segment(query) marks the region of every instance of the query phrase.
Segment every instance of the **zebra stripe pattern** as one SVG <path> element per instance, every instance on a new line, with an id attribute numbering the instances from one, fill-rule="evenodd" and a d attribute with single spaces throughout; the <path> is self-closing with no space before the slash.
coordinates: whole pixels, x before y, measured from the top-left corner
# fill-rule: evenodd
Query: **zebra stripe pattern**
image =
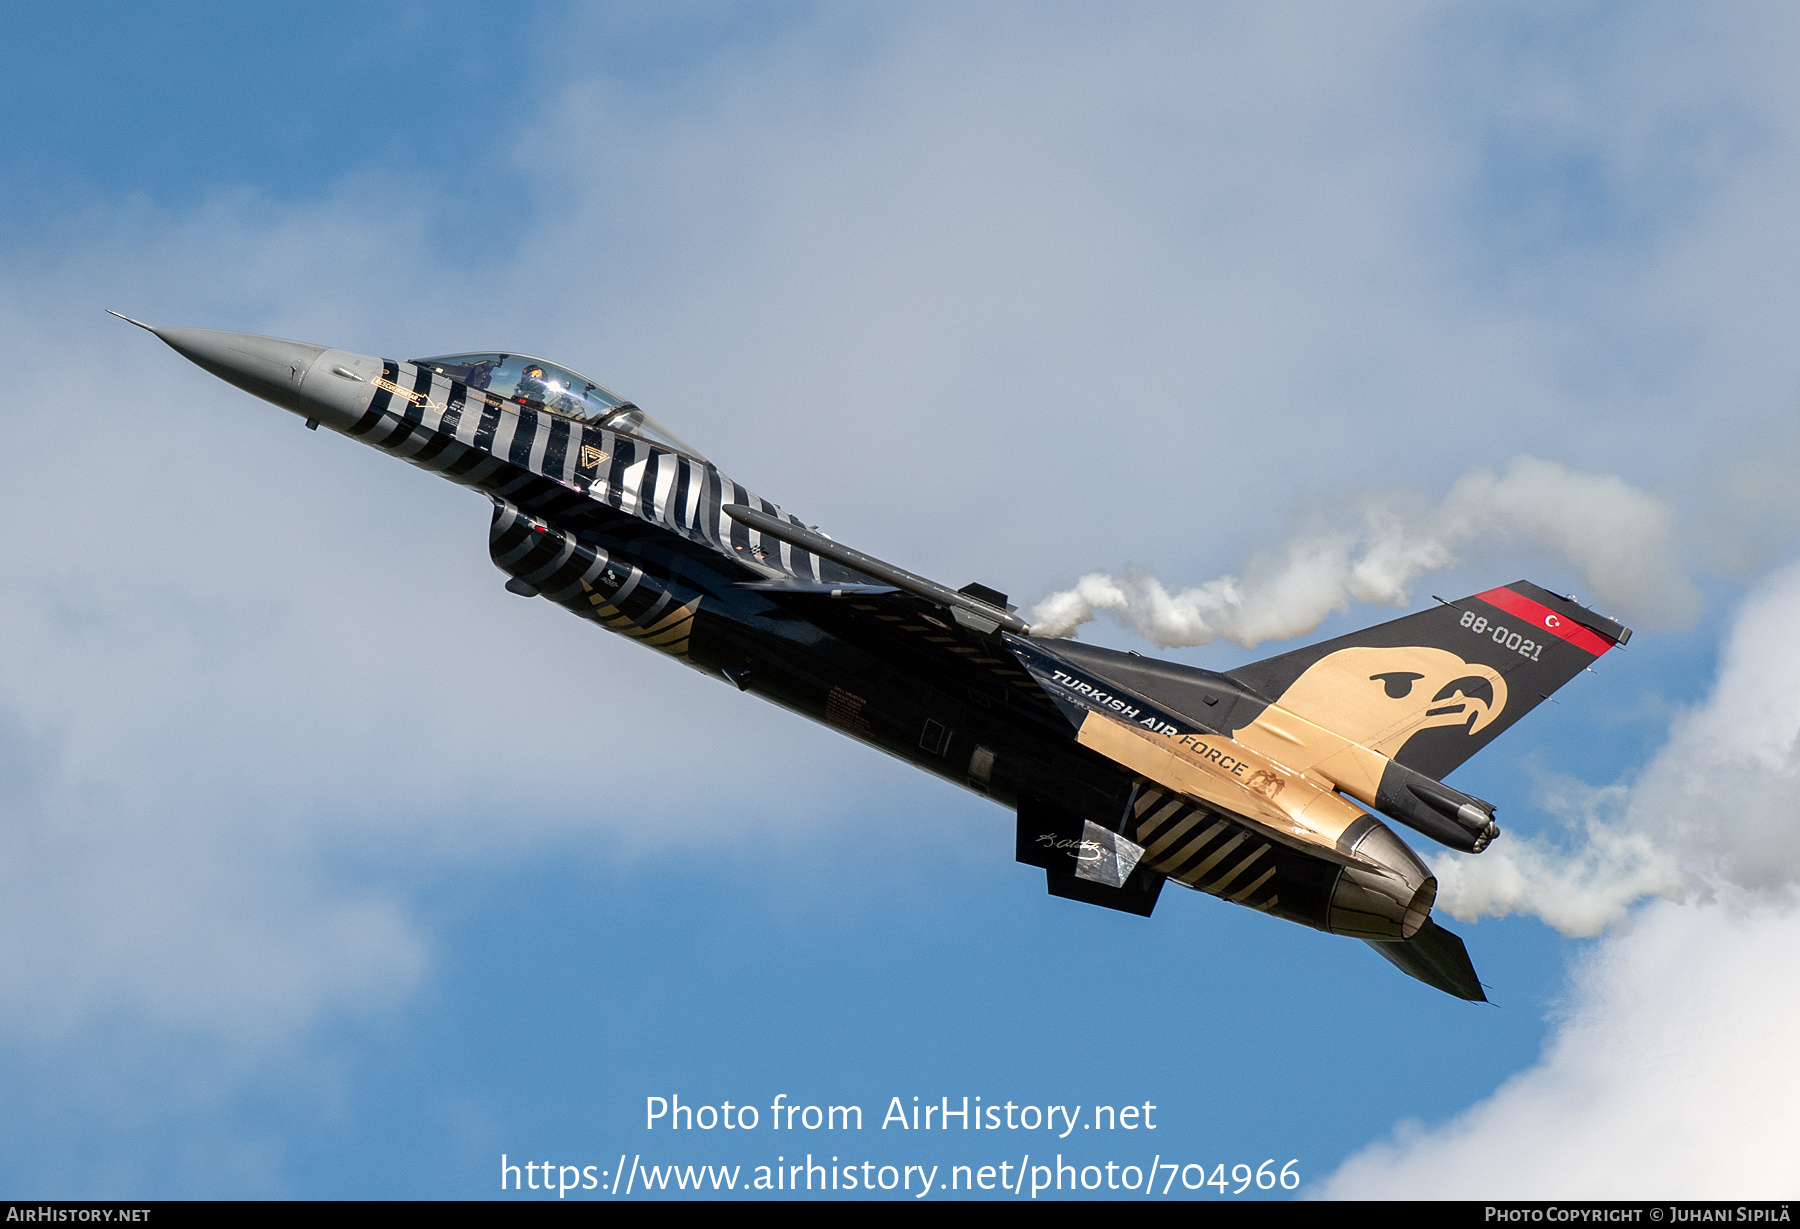
<path id="1" fill-rule="evenodd" d="M 528 408 L 497 405 L 485 394 L 412 363 L 383 360 L 382 379 L 366 413 L 347 433 L 402 459 L 551 519 L 596 503 L 672 532 L 690 541 L 725 550 L 766 575 L 809 581 L 855 580 L 847 569 L 732 521 L 721 508 L 739 502 L 798 526 L 801 521 L 722 475 L 713 464 L 631 436 Z"/>
<path id="2" fill-rule="evenodd" d="M 692 625 L 702 599 L 697 593 L 682 602 L 672 589 L 629 561 L 611 556 L 604 548 L 583 542 L 570 533 L 550 526 L 503 499 L 497 503 L 490 529 L 490 555 L 501 569 L 536 588 L 544 596 L 576 614 L 687 661 Z"/>

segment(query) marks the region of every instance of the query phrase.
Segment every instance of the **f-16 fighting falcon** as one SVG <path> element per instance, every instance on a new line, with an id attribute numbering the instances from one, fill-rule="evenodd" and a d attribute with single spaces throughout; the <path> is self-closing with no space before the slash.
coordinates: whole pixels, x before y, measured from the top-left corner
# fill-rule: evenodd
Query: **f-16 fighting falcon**
<path id="1" fill-rule="evenodd" d="M 298 416 L 477 490 L 493 502 L 488 551 L 513 594 L 544 599 L 744 691 L 755 693 L 1014 810 L 1018 861 L 1043 869 L 1050 894 L 1148 917 L 1167 881 L 1310 927 L 1363 940 L 1408 975 L 1465 1000 L 1486 1000 L 1462 941 L 1430 919 L 1438 884 L 1427 866 L 1377 813 L 1456 850 L 1478 853 L 1498 835 L 1493 806 L 1441 780 L 1631 632 L 1575 602 L 1521 581 L 1222 673 L 1034 634 L 1004 594 L 976 583 L 955 590 L 841 544 L 740 485 L 642 409 L 588 378 L 550 362 L 508 351 L 398 361 L 270 337 L 135 322 L 211 373 Z"/>

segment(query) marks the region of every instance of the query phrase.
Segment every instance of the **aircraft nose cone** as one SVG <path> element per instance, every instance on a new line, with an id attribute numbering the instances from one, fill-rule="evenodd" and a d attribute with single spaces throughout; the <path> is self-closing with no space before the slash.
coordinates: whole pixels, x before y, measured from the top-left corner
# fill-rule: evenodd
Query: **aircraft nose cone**
<path id="1" fill-rule="evenodd" d="M 377 385 L 393 386 L 383 380 L 384 359 L 314 344 L 231 331 L 153 326 L 109 309 L 109 313 L 152 333 L 194 364 L 243 390 L 302 416 L 309 427 L 327 426 L 334 430 L 349 430 L 370 411 Z"/>
<path id="2" fill-rule="evenodd" d="M 307 372 L 328 347 L 282 339 L 218 330 L 145 326 L 174 350 L 209 372 L 253 394 L 292 409 L 304 409 L 299 388 Z"/>

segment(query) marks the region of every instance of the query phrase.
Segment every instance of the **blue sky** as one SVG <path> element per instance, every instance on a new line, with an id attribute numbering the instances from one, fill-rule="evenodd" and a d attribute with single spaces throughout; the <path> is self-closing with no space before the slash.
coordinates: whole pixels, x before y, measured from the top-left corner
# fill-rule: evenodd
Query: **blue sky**
<path id="1" fill-rule="evenodd" d="M 1743 677 L 1786 677 L 1778 626 L 1800 510 L 1784 477 L 1796 449 L 1795 21 L 1777 6 L 1700 13 L 1674 6 L 993 6 L 324 4 L 287 17 L 230 5 L 12 7 L 0 100 L 0 324 L 20 365 L 2 408 L 24 465 L 7 492 L 0 674 L 0 1191 L 9 1196 L 493 1197 L 502 1156 L 612 1169 L 617 1159 L 754 1166 L 799 1153 L 944 1168 L 1064 1153 L 1085 1163 L 1298 1161 L 1308 1193 L 1764 1194 L 1794 1171 L 1743 1169 L 1642 1116 L 1628 1090 L 1669 1073 L 1591 1056 L 1711 1047 L 1726 1065 L 1672 1081 L 1675 1122 L 1726 1123 L 1797 1072 L 1726 1061 L 1754 1038 L 1650 1032 L 1698 965 L 1743 1030 L 1786 1010 L 1740 962 L 1791 935 L 1795 815 L 1757 794 L 1708 828 L 1714 795 L 1678 764 L 1743 754 L 1730 730 L 1800 730 L 1800 714 L 1745 696 Z M 584 369 L 646 406 L 744 482 L 861 547 L 956 585 L 977 578 L 1030 605 L 1088 573 L 1146 567 L 1172 588 L 1256 569 L 1386 511 L 1412 525 L 1443 518 L 1465 476 L 1535 456 L 1571 475 L 1554 516 L 1486 522 L 1407 592 L 1412 606 L 1519 577 L 1594 595 L 1611 533 L 1679 584 L 1625 589 L 1639 637 L 1453 778 L 1498 805 L 1515 849 L 1559 849 L 1599 892 L 1620 848 L 1683 865 L 1673 902 L 1630 893 L 1603 938 L 1569 938 L 1534 915 L 1457 922 L 1496 1005 L 1462 1005 L 1401 977 L 1361 946 L 1175 892 L 1148 923 L 1045 897 L 1040 873 L 1013 863 L 1011 815 L 504 590 L 486 557 L 483 501 L 242 397 L 101 312 L 107 306 L 159 322 L 273 333 L 392 356 L 514 346 Z M 891 1097 L 1159 1106 L 1156 1137 L 910 1135 L 876 1127 Z M 645 1132 L 646 1096 L 702 1103 L 860 1103 L 871 1123 L 856 1136 Z M 1603 1184 L 1528 1146 L 1540 1134 L 1566 1155 L 1656 1127 L 1655 1142 Z M 1217 669 L 1282 650 L 1219 642 L 1168 654 Z M 1793 1111 L 1757 1110 L 1759 1139 L 1793 1142 Z M 1083 637 L 1157 652 L 1105 615 Z M 1321 636 L 1394 613 L 1348 601 Z M 1781 799 L 1795 772 L 1781 750 L 1759 768 Z M 1581 1086 L 1603 1089 L 1580 1114 L 1547 1110 Z"/>

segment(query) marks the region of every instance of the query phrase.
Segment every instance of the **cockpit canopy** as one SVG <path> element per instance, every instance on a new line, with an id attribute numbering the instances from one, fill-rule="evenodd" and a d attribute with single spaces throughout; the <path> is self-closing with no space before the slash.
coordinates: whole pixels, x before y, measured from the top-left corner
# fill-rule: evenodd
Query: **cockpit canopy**
<path id="1" fill-rule="evenodd" d="M 595 382 L 564 367 L 525 355 L 501 353 L 471 353 L 409 360 L 444 377 L 464 384 L 473 396 L 483 392 L 491 403 L 541 410 L 616 431 L 635 435 L 699 458 L 699 453 L 638 407 Z"/>

